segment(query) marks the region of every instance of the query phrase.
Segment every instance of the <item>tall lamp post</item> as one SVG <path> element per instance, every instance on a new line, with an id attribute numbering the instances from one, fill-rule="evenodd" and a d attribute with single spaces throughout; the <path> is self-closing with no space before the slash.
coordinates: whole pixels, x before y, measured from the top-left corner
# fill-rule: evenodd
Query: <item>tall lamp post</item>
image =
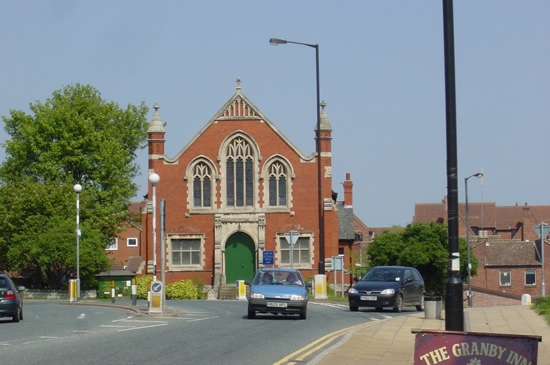
<path id="1" fill-rule="evenodd" d="M 316 145 L 318 165 L 318 205 L 319 227 L 319 263 L 318 267 L 319 274 L 325 274 L 325 266 L 324 259 L 325 255 L 324 238 L 323 198 L 322 191 L 322 174 L 321 151 L 321 132 L 320 103 L 320 88 L 319 65 L 319 44 L 311 44 L 299 42 L 289 41 L 282 39 L 272 38 L 268 41 L 272 46 L 277 46 L 281 44 L 295 44 L 310 47 L 315 49 L 316 57 L 316 110 L 317 116 L 316 141 Z"/>
<path id="2" fill-rule="evenodd" d="M 465 178 L 465 199 L 466 219 L 467 233 L 466 231 L 467 241 L 467 249 L 468 271 L 468 306 L 471 307 L 473 306 L 472 301 L 471 276 L 471 253 L 469 234 L 470 231 L 469 218 L 468 191 L 468 181 L 471 177 L 475 177 L 482 178 L 484 173 L 477 173 Z"/>
<path id="3" fill-rule="evenodd" d="M 153 216 L 152 220 L 153 232 L 153 269 L 154 273 L 153 280 L 155 281 L 157 280 L 156 275 L 157 270 L 156 269 L 157 262 L 156 253 L 156 236 L 157 238 L 156 229 L 156 185 L 160 180 L 159 174 L 154 173 L 150 174 L 148 179 L 152 186 L 152 195 L 153 201 L 152 205 L 153 209 Z"/>
<path id="4" fill-rule="evenodd" d="M 79 195 L 83 187 L 79 184 L 74 184 L 74 190 L 76 193 L 76 249 L 77 269 L 77 273 L 76 277 L 77 283 L 76 282 L 77 287 L 76 300 L 78 301 L 80 298 L 80 260 L 79 239 L 80 235 L 79 220 Z"/>

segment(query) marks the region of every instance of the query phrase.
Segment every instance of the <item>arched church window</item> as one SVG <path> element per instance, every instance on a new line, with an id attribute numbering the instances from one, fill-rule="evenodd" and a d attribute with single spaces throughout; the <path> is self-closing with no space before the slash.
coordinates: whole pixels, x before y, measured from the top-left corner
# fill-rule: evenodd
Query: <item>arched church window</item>
<path id="1" fill-rule="evenodd" d="M 270 166 L 269 173 L 269 206 L 283 206 L 287 205 L 287 171 L 284 165 L 277 161 Z"/>
<path id="2" fill-rule="evenodd" d="M 211 170 L 209 166 L 203 162 L 199 162 L 193 169 L 193 199 L 195 207 L 211 207 L 211 183 L 212 179 L 211 175 Z"/>
<path id="3" fill-rule="evenodd" d="M 227 152 L 226 168 L 227 174 L 226 180 L 227 196 L 227 205 L 234 207 L 253 206 L 253 190 L 254 184 L 253 179 L 254 175 L 253 173 L 254 157 L 252 149 L 248 142 L 244 139 L 238 136 L 229 144 Z"/>

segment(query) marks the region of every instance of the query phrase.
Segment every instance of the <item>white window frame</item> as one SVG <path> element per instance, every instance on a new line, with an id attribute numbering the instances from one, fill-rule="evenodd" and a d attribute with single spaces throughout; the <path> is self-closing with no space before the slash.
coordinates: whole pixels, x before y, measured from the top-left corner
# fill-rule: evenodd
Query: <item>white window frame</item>
<path id="1" fill-rule="evenodd" d="M 175 271 L 195 271 L 204 269 L 205 261 L 204 246 L 205 238 L 203 234 L 179 234 L 177 235 L 169 235 L 167 245 L 167 251 L 168 266 L 170 270 Z M 172 246 L 174 240 L 199 240 L 199 263 L 195 264 L 174 264 L 173 259 L 173 244 Z"/>
<path id="2" fill-rule="evenodd" d="M 525 285 L 528 286 L 536 286 L 537 284 L 537 274 L 536 270 L 525 270 L 524 277 L 525 281 Z M 529 284 L 528 282 L 527 284 L 527 277 L 528 273 L 533 274 L 534 276 L 534 283 Z"/>
<path id="3" fill-rule="evenodd" d="M 113 251 L 118 250 L 118 238 L 111 238 L 110 241 L 105 250 Z"/>
<path id="4" fill-rule="evenodd" d="M 138 247 L 138 238 L 134 237 L 131 237 L 127 238 L 127 247 Z M 132 241 L 136 243 L 135 244 L 131 244 L 130 242 Z"/>
<path id="5" fill-rule="evenodd" d="M 499 285 L 502 286 L 510 286 L 512 285 L 512 281 L 511 274 L 512 274 L 511 270 L 500 270 L 499 273 Z M 508 277 L 507 281 L 502 279 L 505 278 Z"/>
<path id="6" fill-rule="evenodd" d="M 307 233 L 301 232 L 295 245 L 293 251 L 294 259 L 298 255 L 298 260 L 295 259 L 292 264 L 293 268 L 298 269 L 309 269 L 312 267 L 313 247 L 313 237 L 311 233 Z M 291 268 L 290 255 L 290 245 L 286 239 L 283 233 L 279 233 L 277 237 L 278 238 L 277 247 L 279 265 L 278 266 L 282 268 Z M 296 248 L 297 244 L 299 246 L 301 242 L 305 241 L 309 242 L 308 243 L 308 247 L 301 250 L 308 252 L 308 258 L 304 261 L 300 261 L 300 248 Z M 288 261 L 283 261 L 284 257 L 288 257 Z"/>

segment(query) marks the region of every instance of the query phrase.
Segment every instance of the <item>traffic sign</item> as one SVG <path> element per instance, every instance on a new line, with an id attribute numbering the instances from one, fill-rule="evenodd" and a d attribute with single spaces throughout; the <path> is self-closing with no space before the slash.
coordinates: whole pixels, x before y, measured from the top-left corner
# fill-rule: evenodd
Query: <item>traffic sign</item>
<path id="1" fill-rule="evenodd" d="M 283 234 L 291 246 L 294 246 L 297 241 L 300 234 L 298 231 L 293 231 L 293 230 Z"/>
<path id="2" fill-rule="evenodd" d="M 265 250 L 267 251 L 263 251 L 263 264 L 266 265 L 273 265 L 274 263 L 274 251 L 270 250 Z"/>

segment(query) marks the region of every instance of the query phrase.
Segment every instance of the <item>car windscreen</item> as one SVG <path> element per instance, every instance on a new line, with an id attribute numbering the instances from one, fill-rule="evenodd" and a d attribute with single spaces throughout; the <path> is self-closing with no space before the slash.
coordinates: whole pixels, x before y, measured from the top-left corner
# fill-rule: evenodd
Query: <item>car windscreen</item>
<path id="1" fill-rule="evenodd" d="M 259 271 L 254 280 L 253 285 L 289 285 L 304 286 L 303 279 L 298 272 L 292 272 L 278 271 L 274 272 L 266 271 Z"/>
<path id="2" fill-rule="evenodd" d="M 402 278 L 402 271 L 398 269 L 392 268 L 377 268 L 369 270 L 363 277 L 362 280 L 365 281 L 387 281 L 391 282 L 400 281 Z"/>

